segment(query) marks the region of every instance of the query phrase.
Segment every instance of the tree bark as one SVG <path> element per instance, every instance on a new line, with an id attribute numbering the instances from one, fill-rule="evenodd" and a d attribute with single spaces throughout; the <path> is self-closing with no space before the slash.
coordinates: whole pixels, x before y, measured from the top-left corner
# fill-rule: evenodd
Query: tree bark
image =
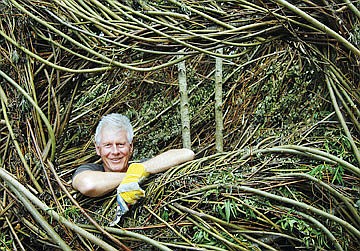
<path id="1" fill-rule="evenodd" d="M 215 70 L 215 126 L 216 124 L 215 141 L 216 151 L 219 152 L 223 152 L 223 127 L 222 100 L 222 68 L 223 64 L 222 62 L 222 58 L 218 57 L 216 57 Z M 216 51 L 221 54 L 223 53 L 223 48 L 221 48 Z"/>
<path id="2" fill-rule="evenodd" d="M 186 148 L 191 149 L 191 139 L 190 128 L 189 109 L 189 105 L 187 88 L 186 71 L 186 67 L 185 60 L 184 60 L 178 63 L 178 78 L 179 82 L 180 100 L 180 111 L 181 117 L 182 135 L 182 139 L 183 147 Z M 179 58 L 184 57 L 181 55 L 179 55 Z"/>

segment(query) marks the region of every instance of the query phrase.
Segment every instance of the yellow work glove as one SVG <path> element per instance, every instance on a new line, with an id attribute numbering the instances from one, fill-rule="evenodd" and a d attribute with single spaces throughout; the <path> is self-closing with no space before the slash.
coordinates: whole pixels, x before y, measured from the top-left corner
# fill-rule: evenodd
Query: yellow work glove
<path id="1" fill-rule="evenodd" d="M 150 174 L 145 170 L 145 166 L 143 164 L 139 163 L 134 163 L 129 166 L 129 167 L 124 178 L 117 189 L 118 195 L 120 195 L 125 202 L 132 205 L 136 203 L 138 199 L 139 199 L 145 196 L 145 192 L 143 191 L 139 185 L 140 182 Z"/>

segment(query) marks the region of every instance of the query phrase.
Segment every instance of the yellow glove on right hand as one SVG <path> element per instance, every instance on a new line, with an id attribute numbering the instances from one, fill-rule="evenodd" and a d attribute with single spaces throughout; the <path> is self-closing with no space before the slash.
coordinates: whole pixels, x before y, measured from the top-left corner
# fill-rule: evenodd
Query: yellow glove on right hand
<path id="1" fill-rule="evenodd" d="M 120 184 L 117 190 L 118 194 L 124 199 L 124 201 L 132 205 L 136 203 L 139 198 L 145 197 L 145 192 L 140 188 L 139 183 L 143 179 L 149 175 L 149 173 L 145 171 L 145 167 L 143 164 L 139 163 L 134 163 L 129 166 L 129 167 L 123 180 Z"/>

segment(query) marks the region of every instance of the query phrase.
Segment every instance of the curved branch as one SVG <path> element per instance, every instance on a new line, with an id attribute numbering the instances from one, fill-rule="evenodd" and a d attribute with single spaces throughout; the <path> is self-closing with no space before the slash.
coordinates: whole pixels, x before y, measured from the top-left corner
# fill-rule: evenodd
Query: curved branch
<path id="1" fill-rule="evenodd" d="M 330 95 L 331 100 L 336 113 L 342 127 L 344 131 L 346 136 L 349 141 L 354 153 L 355 157 L 357 160 L 360 165 L 360 154 L 359 150 L 356 145 L 346 124 L 344 117 L 343 117 L 337 102 L 336 99 L 332 85 L 334 85 L 331 80 L 326 74 L 325 77 L 326 82 Z"/>
<path id="2" fill-rule="evenodd" d="M 306 20 L 311 23 L 317 28 L 335 39 L 342 44 L 351 51 L 358 56 L 360 56 L 360 50 L 352 44 L 349 41 L 327 26 L 311 16 L 298 8 L 292 4 L 285 0 L 272 0 L 279 4 L 284 6 L 292 11 L 302 17 Z"/>
<path id="3" fill-rule="evenodd" d="M 301 202 L 295 200 L 280 196 L 258 189 L 245 186 L 241 186 L 225 184 L 216 184 L 214 185 L 210 185 L 191 191 L 187 194 L 199 193 L 197 192 L 202 191 L 221 188 L 220 187 L 232 189 L 237 189 L 246 192 L 252 193 L 275 200 L 296 206 L 308 211 L 310 211 L 318 215 L 338 223 L 347 229 L 359 239 L 360 239 L 360 230 L 356 229 L 356 228 L 346 221 L 336 216 L 314 207 L 305 203 Z"/>
<path id="4" fill-rule="evenodd" d="M 7 172 L 4 168 L 0 168 L 0 177 L 7 183 L 13 186 L 17 190 L 19 191 L 31 201 L 44 212 L 45 212 L 54 219 L 60 223 L 84 237 L 88 239 L 100 247 L 104 250 L 109 251 L 116 251 L 118 250 L 107 243 L 73 223 L 69 221 L 65 218 L 59 215 L 54 209 L 49 207 L 44 203 L 38 199 L 38 197 L 34 195 L 28 190 L 20 183 Z"/>
<path id="5" fill-rule="evenodd" d="M 27 100 L 31 103 L 42 119 L 46 126 L 48 130 L 49 138 L 52 147 L 51 156 L 50 160 L 54 160 L 55 156 L 56 148 L 56 141 L 54 131 L 51 126 L 51 125 L 46 116 L 42 111 L 41 109 L 28 93 L 19 85 L 11 78 L 1 70 L 0 71 L 0 75 L 2 76 L 11 84 L 21 93 L 24 95 Z"/>
<path id="6" fill-rule="evenodd" d="M 16 194 L 17 198 L 21 200 L 21 201 L 28 211 L 32 214 L 34 218 L 43 228 L 49 235 L 55 243 L 59 245 L 62 250 L 70 251 L 72 250 L 65 242 L 56 232 L 51 226 L 43 217 L 34 206 L 27 198 L 23 196 L 23 194 L 19 191 L 12 185 L 10 183 L 10 187 L 12 191 Z"/>

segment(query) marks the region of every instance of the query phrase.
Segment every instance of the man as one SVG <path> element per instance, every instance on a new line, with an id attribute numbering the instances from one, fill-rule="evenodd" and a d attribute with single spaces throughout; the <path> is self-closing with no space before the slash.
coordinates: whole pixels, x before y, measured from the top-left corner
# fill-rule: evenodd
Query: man
<path id="1" fill-rule="evenodd" d="M 102 164 L 86 164 L 79 167 L 75 172 L 73 176 L 72 183 L 73 187 L 81 193 L 87 196 L 96 197 L 104 195 L 114 190 L 118 187 L 118 192 L 120 191 L 121 196 L 128 204 L 135 204 L 138 199 L 145 195 L 138 184 L 141 180 L 149 175 L 165 171 L 174 166 L 194 159 L 194 152 L 189 149 L 174 149 L 165 152 L 141 163 L 135 163 L 128 166 L 133 150 L 133 129 L 128 118 L 120 114 L 113 113 L 103 117 L 96 128 L 95 141 L 96 153 L 102 158 Z"/>

